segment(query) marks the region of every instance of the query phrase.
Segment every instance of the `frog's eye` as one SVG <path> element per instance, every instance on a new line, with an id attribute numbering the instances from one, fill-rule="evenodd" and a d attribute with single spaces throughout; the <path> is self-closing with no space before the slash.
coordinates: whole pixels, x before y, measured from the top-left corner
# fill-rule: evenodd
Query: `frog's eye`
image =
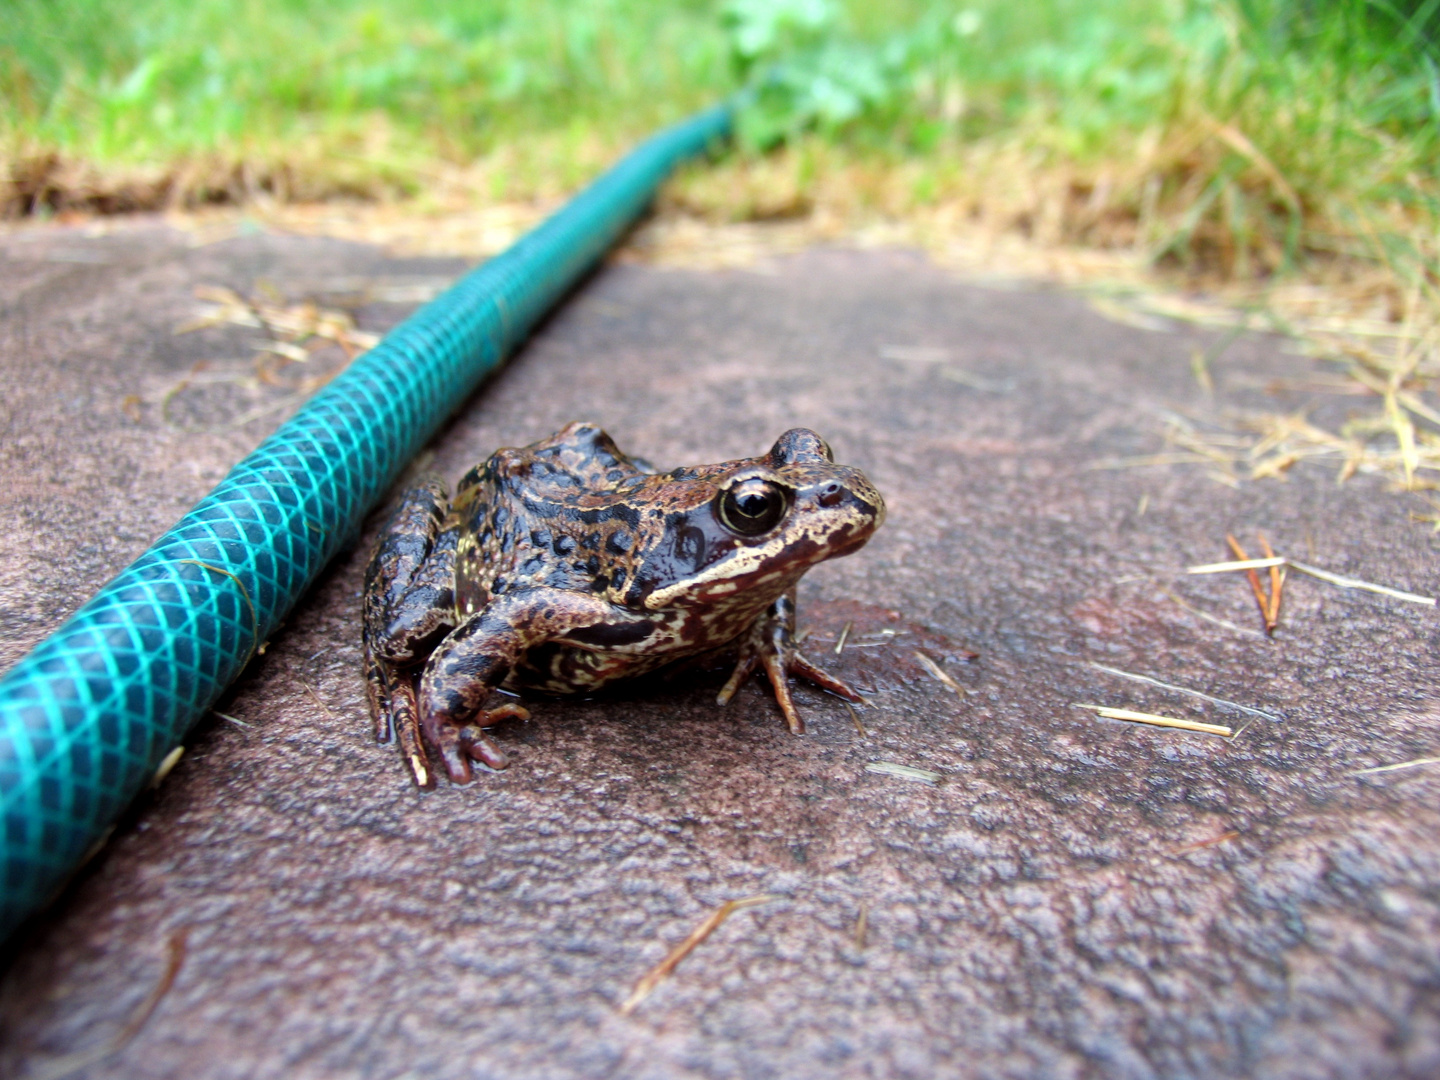
<path id="1" fill-rule="evenodd" d="M 758 536 L 771 530 L 778 524 L 788 508 L 787 492 L 779 485 L 761 478 L 751 478 L 742 480 L 721 493 L 718 500 L 718 513 L 721 523 L 732 532 L 745 537 Z"/>

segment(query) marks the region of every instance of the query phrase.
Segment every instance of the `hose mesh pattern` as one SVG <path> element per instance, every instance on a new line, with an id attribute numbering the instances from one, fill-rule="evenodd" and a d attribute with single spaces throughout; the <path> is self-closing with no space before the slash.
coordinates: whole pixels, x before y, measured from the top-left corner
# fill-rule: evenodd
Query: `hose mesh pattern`
<path id="1" fill-rule="evenodd" d="M 653 137 L 505 253 L 484 264 L 403 323 L 320 392 L 151 547 L 0 679 L 0 939 L 52 896 L 190 728 L 235 678 L 328 561 L 354 536 L 364 516 L 443 421 L 639 215 L 673 166 L 729 133 L 729 110 L 721 105 Z"/>

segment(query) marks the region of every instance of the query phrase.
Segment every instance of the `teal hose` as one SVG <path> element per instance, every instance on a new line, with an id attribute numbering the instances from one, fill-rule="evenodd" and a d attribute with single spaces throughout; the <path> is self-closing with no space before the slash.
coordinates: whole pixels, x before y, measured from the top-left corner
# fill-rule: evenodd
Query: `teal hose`
<path id="1" fill-rule="evenodd" d="M 184 736 L 239 673 L 332 557 L 357 535 L 362 519 L 441 424 L 641 213 L 672 168 L 730 134 L 731 108 L 722 104 L 652 137 L 531 233 L 408 319 L 313 398 L 160 539 L 0 679 L 0 940 L 52 897 Z"/>

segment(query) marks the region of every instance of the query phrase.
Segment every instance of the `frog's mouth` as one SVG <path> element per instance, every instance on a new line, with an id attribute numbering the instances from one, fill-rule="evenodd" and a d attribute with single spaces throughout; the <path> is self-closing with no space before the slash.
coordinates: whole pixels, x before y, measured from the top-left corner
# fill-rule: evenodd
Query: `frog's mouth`
<path id="1" fill-rule="evenodd" d="M 876 530 L 883 519 L 883 512 L 867 527 L 852 528 L 848 526 L 846 528 L 853 532 L 853 538 L 846 538 L 844 529 L 837 533 L 832 539 L 828 553 L 824 558 L 838 558 L 852 554 L 864 546 Z"/>
<path id="2" fill-rule="evenodd" d="M 852 469 L 844 469 L 844 481 L 832 479 L 802 491 L 801 496 L 809 505 L 818 525 L 828 536 L 829 557 L 838 557 L 857 551 L 883 523 L 886 515 L 886 507 L 882 496 L 864 474 Z"/>
<path id="3" fill-rule="evenodd" d="M 884 503 L 872 504 L 852 495 L 854 502 L 850 520 L 837 524 L 832 524 L 822 545 L 824 552 L 820 559 L 837 558 L 852 554 L 864 546 L 883 522 L 885 514 Z"/>

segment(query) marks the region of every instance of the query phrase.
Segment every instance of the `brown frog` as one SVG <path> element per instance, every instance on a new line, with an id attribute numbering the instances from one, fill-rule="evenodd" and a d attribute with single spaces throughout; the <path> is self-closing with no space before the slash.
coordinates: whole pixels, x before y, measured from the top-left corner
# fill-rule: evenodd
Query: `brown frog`
<path id="1" fill-rule="evenodd" d="M 815 432 L 797 428 L 784 433 L 765 456 L 661 473 L 626 454 L 596 425 L 575 423 L 549 438 L 520 449 L 502 449 L 464 476 L 452 502 L 440 478 L 427 475 L 404 493 L 368 567 L 364 607 L 366 678 L 380 741 L 397 740 L 419 786 L 433 785 L 427 750 L 439 755 L 452 782 L 468 783 L 473 759 L 500 770 L 508 759 L 482 730 L 507 717 L 529 717 L 517 703 L 484 708 L 491 691 L 531 689 L 558 694 L 584 693 L 698 654 L 726 648 L 738 650 L 738 661 L 718 700 L 725 705 L 757 664 L 764 667 L 791 732 L 804 733 L 786 682 L 792 672 L 852 702 L 861 700 L 852 689 L 803 658 L 794 641 L 796 582 L 815 563 L 859 550 L 884 519 L 884 500 L 860 471 L 835 464 L 829 447 Z"/>

